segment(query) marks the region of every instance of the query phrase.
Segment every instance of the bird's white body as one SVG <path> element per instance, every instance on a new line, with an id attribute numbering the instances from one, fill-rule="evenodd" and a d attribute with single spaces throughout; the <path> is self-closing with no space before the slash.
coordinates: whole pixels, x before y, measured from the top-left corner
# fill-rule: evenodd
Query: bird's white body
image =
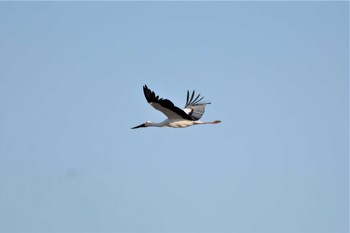
<path id="1" fill-rule="evenodd" d="M 168 127 L 179 128 L 183 128 L 197 124 L 195 123 L 197 122 L 188 120 L 180 119 L 167 119 L 162 122 L 158 123 L 156 123 L 148 121 L 145 124 L 146 128 L 147 126 L 160 127 Z"/>
<path id="2" fill-rule="evenodd" d="M 177 128 L 183 128 L 191 126 L 197 123 L 194 122 L 196 121 L 192 121 L 180 119 L 173 119 L 169 120 L 168 126 L 170 127 Z"/>
<path id="3" fill-rule="evenodd" d="M 198 121 L 204 113 L 205 107 L 209 103 L 199 102 L 204 98 L 202 97 L 201 99 L 199 94 L 194 99 L 195 93 L 193 90 L 191 97 L 187 91 L 187 97 L 186 104 L 184 109 L 180 109 L 177 107 L 169 100 L 160 98 L 152 91 L 145 85 L 143 88 L 146 99 L 151 106 L 160 111 L 167 116 L 167 119 L 160 123 L 156 123 L 148 121 L 138 126 L 131 128 L 134 129 L 141 127 L 164 127 L 183 128 L 191 126 L 198 124 L 216 124 L 222 122 L 218 120 L 210 122 L 204 122 Z"/>

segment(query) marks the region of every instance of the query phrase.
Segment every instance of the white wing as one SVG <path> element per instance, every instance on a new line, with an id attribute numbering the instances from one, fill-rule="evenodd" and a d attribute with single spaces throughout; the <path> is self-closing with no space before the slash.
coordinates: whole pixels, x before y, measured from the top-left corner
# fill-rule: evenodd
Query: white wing
<path id="1" fill-rule="evenodd" d="M 209 102 L 199 102 L 205 97 L 201 97 L 200 99 L 200 94 L 198 94 L 194 99 L 195 93 L 195 91 L 192 92 L 191 97 L 189 91 L 187 91 L 186 105 L 185 106 L 183 110 L 185 112 L 194 120 L 199 120 L 202 116 L 204 114 L 206 105 L 209 104 L 211 103 Z"/>

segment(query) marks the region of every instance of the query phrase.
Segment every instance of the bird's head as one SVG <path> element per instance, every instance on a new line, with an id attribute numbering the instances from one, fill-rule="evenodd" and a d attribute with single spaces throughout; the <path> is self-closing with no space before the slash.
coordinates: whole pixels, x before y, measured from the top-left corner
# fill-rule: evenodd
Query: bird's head
<path id="1" fill-rule="evenodd" d="M 150 126 L 151 121 L 146 121 L 146 122 L 140 125 L 136 126 L 130 129 L 134 129 L 144 127 Z"/>

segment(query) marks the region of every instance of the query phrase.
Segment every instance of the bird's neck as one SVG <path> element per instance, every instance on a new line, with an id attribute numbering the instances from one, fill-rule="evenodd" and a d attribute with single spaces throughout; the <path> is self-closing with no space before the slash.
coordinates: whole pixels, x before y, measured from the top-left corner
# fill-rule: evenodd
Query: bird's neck
<path id="1" fill-rule="evenodd" d="M 168 121 L 169 120 L 165 120 L 165 121 L 158 123 L 154 122 L 150 122 L 149 121 L 148 126 L 155 127 L 163 127 L 167 125 Z"/>

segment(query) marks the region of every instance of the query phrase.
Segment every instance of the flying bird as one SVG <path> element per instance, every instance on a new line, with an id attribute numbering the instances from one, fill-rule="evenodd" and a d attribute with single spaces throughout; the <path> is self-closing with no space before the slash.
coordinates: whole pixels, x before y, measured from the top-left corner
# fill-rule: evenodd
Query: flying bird
<path id="1" fill-rule="evenodd" d="M 200 102 L 205 97 L 201 97 L 199 93 L 195 98 L 195 92 L 194 90 L 190 96 L 190 91 L 187 91 L 187 95 L 186 102 L 184 109 L 181 109 L 173 104 L 170 100 L 161 98 L 158 96 L 145 85 L 143 87 L 144 94 L 147 101 L 151 106 L 160 111 L 168 118 L 161 123 L 156 123 L 149 121 L 135 127 L 131 128 L 132 129 L 143 127 L 151 127 L 149 126 L 158 127 L 163 127 L 184 128 L 190 126 L 204 124 L 216 124 L 221 122 L 220 120 L 216 120 L 211 122 L 204 122 L 198 121 L 204 113 L 206 105 L 211 103 L 207 102 Z"/>

